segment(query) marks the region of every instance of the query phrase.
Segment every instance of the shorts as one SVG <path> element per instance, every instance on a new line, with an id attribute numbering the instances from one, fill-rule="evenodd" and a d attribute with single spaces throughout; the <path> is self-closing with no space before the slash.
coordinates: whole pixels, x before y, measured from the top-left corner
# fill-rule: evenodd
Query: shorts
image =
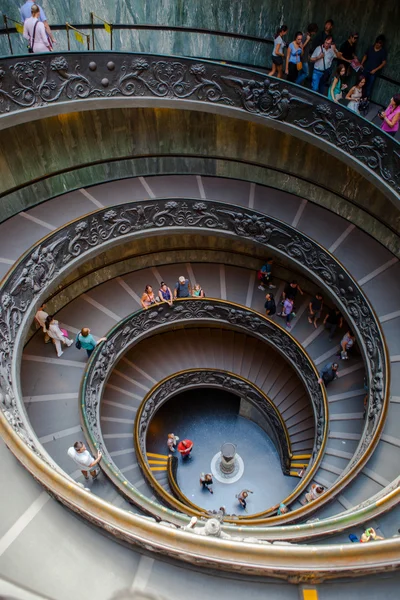
<path id="1" fill-rule="evenodd" d="M 315 319 L 319 319 L 321 315 L 321 309 L 318 310 L 313 313 L 312 314 L 309 310 L 309 316 L 315 318 Z"/>
<path id="2" fill-rule="evenodd" d="M 283 57 L 281 56 L 276 56 L 272 55 L 272 60 L 273 64 L 278 65 L 283 65 Z"/>

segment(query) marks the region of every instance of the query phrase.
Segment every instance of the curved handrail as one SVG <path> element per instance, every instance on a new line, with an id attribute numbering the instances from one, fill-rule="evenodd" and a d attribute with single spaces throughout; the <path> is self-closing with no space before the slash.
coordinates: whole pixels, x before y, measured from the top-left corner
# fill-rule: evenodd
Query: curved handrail
<path id="1" fill-rule="evenodd" d="M 202 322 L 209 325 L 222 324 L 231 328 L 240 330 L 260 339 L 274 348 L 291 364 L 304 385 L 312 404 L 316 425 L 313 455 L 306 473 L 299 484 L 287 499 L 289 503 L 299 495 L 312 479 L 322 459 L 327 439 L 328 419 L 328 404 L 324 386 L 318 384 L 318 371 L 303 347 L 280 325 L 253 310 L 235 303 L 213 298 L 187 298 L 175 300 L 171 307 L 168 303 L 161 303 L 147 309 L 141 309 L 124 318 L 106 334 L 107 341 L 96 347 L 87 365 L 81 387 L 80 396 L 81 421 L 89 443 L 96 452 L 100 450 L 104 458 L 102 466 L 107 475 L 111 474 L 113 481 L 118 481 L 120 489 L 143 510 L 157 514 L 153 504 L 149 505 L 148 499 L 129 482 L 114 462 L 102 437 L 100 411 L 102 393 L 106 382 L 118 360 L 135 344 L 144 337 L 177 324 Z M 134 443 L 139 465 L 149 478 L 149 468 L 145 460 L 145 433 L 147 429 L 147 415 L 167 397 L 169 384 L 175 381 L 171 376 L 155 388 L 152 398 L 149 393 L 138 410 L 139 418 L 135 419 Z M 201 516 L 184 507 L 163 489 L 157 481 L 153 479 L 152 483 L 159 496 L 166 498 L 168 503 L 176 511 L 185 512 L 195 516 Z M 249 517 L 238 517 L 240 521 L 259 522 L 275 511 L 277 506 Z M 176 515 L 169 510 L 168 515 L 174 520 Z M 290 515 L 293 520 L 297 511 L 293 511 Z M 310 508 L 303 507 L 302 514 Z M 233 521 L 227 516 L 226 522 Z M 232 373 L 231 377 L 239 377 Z"/>
<path id="2" fill-rule="evenodd" d="M 24 412 L 18 376 L 22 344 L 36 308 L 46 295 L 46 287 L 56 286 L 67 273 L 100 250 L 133 236 L 150 235 L 162 230 L 194 232 L 209 231 L 221 235 L 234 235 L 289 256 L 294 263 L 330 291 L 337 304 L 347 313 L 357 333 L 371 382 L 366 424 L 361 443 L 345 477 L 331 488 L 337 493 L 364 465 L 371 455 L 379 439 L 388 407 L 388 356 L 378 319 L 362 291 L 343 266 L 317 243 L 284 223 L 251 210 L 225 204 L 181 199 L 164 201 L 158 200 L 127 204 L 96 211 L 53 232 L 36 244 L 17 261 L 3 280 L 1 303 L 0 332 L 5 349 L 0 356 L 1 406 L 3 426 L 12 447 L 24 452 L 18 457 L 21 461 L 30 462 L 34 452 L 43 462 L 43 468 L 47 464 L 55 468 L 31 428 Z M 312 504 L 316 508 L 324 504 L 324 494 Z M 297 527 L 314 529 L 314 524 L 304 524 Z M 41 471 L 35 470 L 35 476 L 42 482 Z M 381 500 L 380 505 L 383 512 L 385 500 Z M 346 515 L 346 524 L 351 519 Z"/>
<path id="3" fill-rule="evenodd" d="M 134 99 L 136 106 L 152 103 L 158 106 L 175 106 L 179 100 L 181 108 L 203 110 L 205 105 L 212 106 L 212 111 L 227 114 L 239 111 L 252 120 L 267 119 L 271 125 L 323 147 L 327 147 L 338 156 L 350 158 L 354 167 L 368 176 L 396 203 L 400 194 L 400 161 L 399 142 L 360 116 L 318 94 L 289 82 L 267 78 L 264 73 L 209 61 L 158 55 L 140 55 L 121 53 L 101 53 L 91 52 L 62 54 L 49 53 L 31 58 L 23 57 L 3 59 L 0 68 L 0 125 L 7 126 L 8 119 L 13 123 L 13 114 L 17 111 L 30 119 L 34 118 L 34 108 L 40 105 L 40 112 L 35 113 L 38 119 L 46 115 L 46 107 L 54 114 L 64 110 L 65 103 L 72 102 L 75 110 L 87 109 L 93 99 L 103 98 L 103 104 L 115 105 L 116 98 L 127 99 L 131 107 Z"/>
<path id="4" fill-rule="evenodd" d="M 198 369 L 189 369 L 170 375 L 159 382 L 146 394 L 137 411 L 134 428 L 134 444 L 136 456 L 141 470 L 156 492 L 168 505 L 172 505 L 171 496 L 159 483 L 153 476 L 146 457 L 146 438 L 148 426 L 156 411 L 173 396 L 187 389 L 202 386 L 222 388 L 237 394 L 252 403 L 259 408 L 265 405 L 270 407 L 266 418 L 273 418 L 273 428 L 279 428 L 278 436 L 279 441 L 284 434 L 290 457 L 290 438 L 284 421 L 279 411 L 272 401 L 256 385 L 245 378 L 234 373 L 218 369 L 200 368 Z M 311 480 L 317 469 L 320 460 L 314 456 L 309 464 L 306 475 L 283 502 L 289 506 L 304 490 Z M 232 518 L 227 515 L 226 522 L 235 523 L 239 520 L 255 519 L 264 518 L 276 512 L 279 507 L 279 504 L 249 517 L 243 516 Z M 203 509 L 186 498 L 180 490 L 173 495 L 184 504 L 199 512 L 204 513 Z M 242 306 L 230 303 L 242 311 Z M 212 303 L 216 299 L 208 299 Z M 290 471 L 287 467 L 286 474 Z M 251 328 L 250 333 L 255 329 Z M 257 318 L 261 317 L 257 313 Z M 283 471 L 285 466 L 282 464 Z"/>

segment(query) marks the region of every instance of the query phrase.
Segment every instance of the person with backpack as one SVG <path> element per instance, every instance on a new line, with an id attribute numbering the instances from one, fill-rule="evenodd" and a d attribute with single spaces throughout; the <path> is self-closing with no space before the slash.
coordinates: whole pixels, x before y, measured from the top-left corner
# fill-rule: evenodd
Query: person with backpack
<path id="1" fill-rule="evenodd" d="M 336 363 L 327 363 L 320 373 L 320 378 L 319 376 L 318 382 L 319 384 L 324 383 L 326 387 L 333 381 L 338 377 L 338 364 Z"/>
<path id="2" fill-rule="evenodd" d="M 333 43 L 332 37 L 328 36 L 322 45 L 318 46 L 314 51 L 311 57 L 311 60 L 314 64 L 314 68 L 312 78 L 312 90 L 323 94 L 324 92 L 325 85 L 327 85 L 330 79 L 333 61 L 338 54 L 336 48 Z"/>
<path id="3" fill-rule="evenodd" d="M 100 338 L 97 343 L 95 339 L 91 334 L 89 328 L 82 328 L 80 332 L 76 335 L 75 345 L 77 349 L 85 349 L 88 357 L 90 357 L 96 345 L 105 340 L 108 338 L 104 337 Z"/>

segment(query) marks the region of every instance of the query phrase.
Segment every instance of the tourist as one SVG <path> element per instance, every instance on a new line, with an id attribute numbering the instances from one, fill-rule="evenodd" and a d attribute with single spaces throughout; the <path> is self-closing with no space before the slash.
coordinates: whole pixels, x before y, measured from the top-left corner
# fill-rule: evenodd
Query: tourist
<path id="1" fill-rule="evenodd" d="M 185 440 L 180 441 L 177 447 L 179 452 L 181 455 L 183 459 L 191 458 L 190 457 L 190 455 L 192 451 L 194 445 L 192 441 L 188 439 L 183 439 Z"/>
<path id="2" fill-rule="evenodd" d="M 44 310 L 46 306 L 46 304 L 42 304 L 39 308 L 35 315 L 35 320 L 38 324 L 44 333 L 44 339 L 45 343 L 49 343 L 51 338 L 50 337 L 47 332 L 45 324 L 48 317 L 48 313 Z"/>
<path id="3" fill-rule="evenodd" d="M 197 297 L 204 298 L 205 296 L 204 291 L 201 287 L 200 284 L 195 284 L 194 289 L 193 287 L 192 295 L 193 297 Z"/>
<path id="4" fill-rule="evenodd" d="M 342 99 L 343 95 L 343 90 L 347 88 L 347 85 L 343 83 L 343 78 L 346 74 L 346 70 L 345 66 L 341 63 L 336 70 L 335 74 L 329 87 L 328 94 L 328 98 L 333 101 L 337 103 Z"/>
<path id="5" fill-rule="evenodd" d="M 312 89 L 316 92 L 323 93 L 325 86 L 329 81 L 331 73 L 332 65 L 333 61 L 337 54 L 337 51 L 334 45 L 331 37 L 327 37 L 323 44 L 317 47 L 314 51 L 310 59 L 314 64 L 314 68 L 312 78 Z"/>
<path id="6" fill-rule="evenodd" d="M 36 53 L 42 53 L 51 51 L 51 41 L 47 35 L 44 23 L 39 20 L 40 14 L 40 9 L 36 4 L 32 4 L 31 11 L 31 17 L 24 20 L 23 36 L 28 42 L 29 52 Z"/>
<path id="7" fill-rule="evenodd" d="M 273 258 L 268 258 L 265 263 L 257 273 L 257 278 L 261 284 L 257 287 L 262 291 L 265 291 L 265 286 L 269 286 L 269 289 L 274 289 L 276 286 L 271 283 Z"/>
<path id="8" fill-rule="evenodd" d="M 278 28 L 274 37 L 274 46 L 272 54 L 272 69 L 268 74 L 282 79 L 283 71 L 283 63 L 285 43 L 283 38 L 287 33 L 288 29 L 287 25 L 283 25 Z"/>
<path id="9" fill-rule="evenodd" d="M 333 32 L 334 22 L 332 19 L 328 19 L 325 23 L 323 30 L 319 32 L 314 38 L 312 44 L 312 49 L 311 47 L 312 53 L 319 46 L 323 45 L 327 38 L 333 38 Z"/>
<path id="10" fill-rule="evenodd" d="M 20 8 L 20 15 L 22 23 L 23 23 L 32 16 L 32 8 L 35 4 L 39 10 L 39 14 L 38 18 L 40 22 L 42 22 L 46 31 L 47 35 L 50 39 L 52 43 L 55 43 L 55 39 L 52 33 L 45 13 L 43 9 L 40 5 L 36 3 L 31 0 L 27 0 Z"/>
<path id="11" fill-rule="evenodd" d="M 290 509 L 283 503 L 281 503 L 277 512 L 277 514 L 278 516 L 286 514 L 290 512 Z"/>
<path id="12" fill-rule="evenodd" d="M 75 341 L 75 345 L 78 349 L 82 349 L 86 350 L 88 358 L 90 357 L 96 345 L 108 338 L 104 337 L 100 338 L 97 343 L 95 339 L 91 334 L 89 328 L 82 328 L 80 332 L 77 335 Z"/>
<path id="13" fill-rule="evenodd" d="M 174 435 L 174 433 L 169 433 L 167 437 L 167 445 L 170 452 L 175 452 L 175 448 L 176 444 L 179 439 L 179 437 Z"/>
<path id="14" fill-rule="evenodd" d="M 167 302 L 171 307 L 173 303 L 173 297 L 171 289 L 168 287 L 166 283 L 162 281 L 160 285 L 159 294 L 159 298 L 161 302 Z"/>
<path id="15" fill-rule="evenodd" d="M 321 496 L 324 491 L 325 491 L 323 486 L 316 484 L 312 484 L 310 490 L 310 491 L 305 494 L 305 500 L 307 503 L 311 502 Z"/>
<path id="16" fill-rule="evenodd" d="M 292 298 L 287 297 L 284 301 L 283 308 L 281 313 L 278 313 L 278 316 L 280 316 L 286 319 L 286 325 L 287 329 L 291 329 L 291 321 L 295 315 L 293 311 L 294 302 Z"/>
<path id="17" fill-rule="evenodd" d="M 286 56 L 286 65 L 285 72 L 287 76 L 288 81 L 295 83 L 298 77 L 299 73 L 302 69 L 302 53 L 303 55 L 302 41 L 303 35 L 301 31 L 296 32 L 294 41 L 289 44 L 288 49 Z"/>
<path id="18" fill-rule="evenodd" d="M 79 442 L 75 442 L 74 446 L 68 449 L 68 455 L 81 469 L 81 471 L 87 481 L 89 478 L 88 470 L 89 470 L 93 480 L 97 478 L 99 471 L 93 468 L 99 463 L 102 457 L 101 452 L 98 452 L 96 459 L 89 453 L 82 441 L 77 441 Z M 82 467 L 86 467 L 87 469 L 82 469 Z"/>
<path id="19" fill-rule="evenodd" d="M 382 33 L 376 39 L 374 44 L 368 48 L 362 59 L 361 63 L 363 67 L 366 78 L 365 92 L 365 96 L 370 99 L 372 95 L 372 91 L 377 73 L 387 64 L 387 52 L 385 48 L 386 38 Z"/>
<path id="20" fill-rule="evenodd" d="M 269 292 L 266 295 L 266 300 L 264 305 L 266 313 L 266 316 L 268 316 L 272 317 L 276 312 L 276 306 L 273 294 Z"/>
<path id="21" fill-rule="evenodd" d="M 360 539 L 360 543 L 366 543 L 371 541 L 382 540 L 384 539 L 384 537 L 377 535 L 374 529 L 372 528 L 367 528 L 362 535 Z"/>
<path id="22" fill-rule="evenodd" d="M 59 358 L 63 353 L 61 343 L 62 343 L 68 347 L 72 345 L 73 341 L 68 338 L 68 334 L 66 330 L 60 329 L 58 321 L 52 316 L 48 315 L 45 322 L 45 329 L 49 336 L 51 338 L 56 349 L 57 355 Z"/>
<path id="23" fill-rule="evenodd" d="M 201 484 L 203 489 L 207 489 L 212 495 L 213 491 L 211 487 L 210 487 L 213 483 L 213 478 L 211 473 L 201 473 L 200 478 L 200 486 Z"/>
<path id="24" fill-rule="evenodd" d="M 383 122 L 381 127 L 383 131 L 394 137 L 399 129 L 400 120 L 400 94 L 395 94 L 392 98 L 389 105 L 385 111 L 378 113 Z"/>
<path id="25" fill-rule="evenodd" d="M 348 357 L 348 353 L 353 347 L 355 341 L 355 337 L 352 331 L 348 330 L 343 337 L 340 344 L 340 351 L 339 356 L 343 359 L 347 359 Z"/>
<path id="26" fill-rule="evenodd" d="M 146 309 L 156 303 L 156 299 L 153 291 L 152 286 L 146 284 L 144 292 L 142 295 L 141 300 L 141 304 L 144 309 Z"/>
<path id="27" fill-rule="evenodd" d="M 338 59 L 347 63 L 349 68 L 353 62 L 354 66 L 358 63 L 357 69 L 361 66 L 356 55 L 356 48 L 359 37 L 359 34 L 356 32 L 352 32 L 349 36 L 347 40 L 343 43 L 341 45 L 338 52 Z"/>
<path id="28" fill-rule="evenodd" d="M 351 101 L 347 104 L 347 108 L 359 114 L 360 114 L 360 110 L 359 106 L 363 96 L 363 89 L 366 83 L 366 77 L 361 74 L 358 78 L 356 85 L 352 87 L 346 95 L 346 99 Z"/>
<path id="29" fill-rule="evenodd" d="M 180 276 L 177 283 L 176 284 L 174 290 L 174 298 L 187 298 L 191 296 L 191 288 L 190 281 L 186 278 L 184 276 Z"/>
<path id="30" fill-rule="evenodd" d="M 303 35 L 302 40 L 303 53 L 302 60 L 302 68 L 299 72 L 298 77 L 296 83 L 300 85 L 309 75 L 309 67 L 310 55 L 312 51 L 313 40 L 318 30 L 318 27 L 316 23 L 310 23 L 307 28 L 307 32 Z"/>
<path id="31" fill-rule="evenodd" d="M 320 384 L 324 383 L 326 387 L 333 381 L 338 377 L 338 364 L 336 363 L 327 363 L 320 373 L 320 378 L 319 376 L 318 383 Z"/>
<path id="32" fill-rule="evenodd" d="M 337 308 L 333 308 L 327 313 L 323 322 L 325 329 L 329 331 L 329 341 L 331 341 L 336 331 L 337 327 L 342 328 L 343 326 L 343 318 L 340 312 Z"/>
<path id="33" fill-rule="evenodd" d="M 321 292 L 317 292 L 314 297 L 310 302 L 308 308 L 309 315 L 308 316 L 308 321 L 310 324 L 314 324 L 314 327 L 317 328 L 317 322 L 320 317 L 323 306 L 323 297 Z"/>
<path id="34" fill-rule="evenodd" d="M 246 510 L 247 504 L 247 500 L 249 493 L 253 493 L 251 490 L 245 489 L 238 494 L 236 496 L 241 507 Z"/>
<path id="35" fill-rule="evenodd" d="M 300 293 L 300 295 L 303 295 L 303 292 L 296 280 L 294 280 L 289 283 L 286 284 L 282 295 L 283 301 L 287 298 L 292 299 L 295 304 L 297 293 Z"/>

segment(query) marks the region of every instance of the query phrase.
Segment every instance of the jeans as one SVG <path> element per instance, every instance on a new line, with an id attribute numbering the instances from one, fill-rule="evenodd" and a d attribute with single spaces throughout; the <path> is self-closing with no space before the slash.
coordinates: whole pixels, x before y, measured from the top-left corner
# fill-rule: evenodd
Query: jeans
<path id="1" fill-rule="evenodd" d="M 366 98 L 371 98 L 374 83 L 376 78 L 376 74 L 366 73 L 366 77 L 365 92 L 364 91 Z"/>
<path id="2" fill-rule="evenodd" d="M 309 66 L 308 62 L 303 62 L 302 70 L 300 71 L 296 81 L 297 84 L 302 84 L 302 83 L 309 75 Z"/>
<path id="3" fill-rule="evenodd" d="M 288 324 L 288 326 L 293 318 L 293 314 L 292 312 L 286 315 L 286 324 Z"/>
<path id="4" fill-rule="evenodd" d="M 321 71 L 314 68 L 312 78 L 312 90 L 316 92 L 320 92 L 321 93 L 320 87 L 322 87 L 321 84 L 322 79 L 325 71 Z"/>
<path id="5" fill-rule="evenodd" d="M 94 348 L 90 348 L 92 349 L 86 349 L 87 355 L 89 359 L 94 350 Z"/>

